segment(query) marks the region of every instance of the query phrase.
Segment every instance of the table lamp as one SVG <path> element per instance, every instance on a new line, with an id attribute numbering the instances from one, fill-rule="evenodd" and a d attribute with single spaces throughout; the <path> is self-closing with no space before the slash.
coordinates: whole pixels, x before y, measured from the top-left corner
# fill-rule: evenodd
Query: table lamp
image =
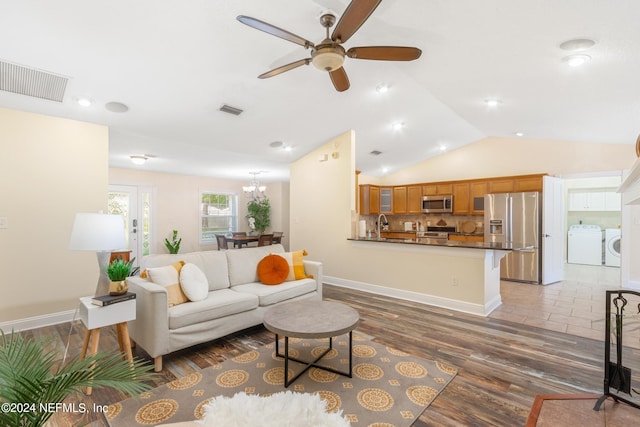
<path id="1" fill-rule="evenodd" d="M 70 240 L 69 249 L 73 250 L 92 251 L 96 251 L 100 273 L 96 287 L 95 296 L 105 295 L 109 293 L 109 279 L 106 273 L 106 269 L 109 263 L 111 251 L 124 248 L 126 246 L 123 216 L 119 215 L 115 215 L 99 213 L 77 213 L 74 222 Z"/>

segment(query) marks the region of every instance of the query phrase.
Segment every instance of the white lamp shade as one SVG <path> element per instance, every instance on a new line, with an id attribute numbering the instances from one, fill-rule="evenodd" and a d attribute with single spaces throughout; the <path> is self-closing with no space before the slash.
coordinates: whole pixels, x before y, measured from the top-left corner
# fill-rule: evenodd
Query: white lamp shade
<path id="1" fill-rule="evenodd" d="M 73 227 L 70 240 L 69 249 L 73 250 L 94 251 L 111 251 L 117 249 L 121 249 L 126 246 L 123 216 L 117 215 L 94 213 L 77 213 Z"/>

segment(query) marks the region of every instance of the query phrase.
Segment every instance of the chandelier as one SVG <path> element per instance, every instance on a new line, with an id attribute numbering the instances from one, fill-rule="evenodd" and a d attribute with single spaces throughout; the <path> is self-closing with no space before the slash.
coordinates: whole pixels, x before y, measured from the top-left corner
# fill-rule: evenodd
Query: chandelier
<path id="1" fill-rule="evenodd" d="M 243 190 L 246 197 L 250 197 L 254 200 L 259 200 L 265 196 L 266 186 L 261 184 L 255 177 L 261 172 L 249 172 L 253 177 L 248 186 L 243 186 Z"/>

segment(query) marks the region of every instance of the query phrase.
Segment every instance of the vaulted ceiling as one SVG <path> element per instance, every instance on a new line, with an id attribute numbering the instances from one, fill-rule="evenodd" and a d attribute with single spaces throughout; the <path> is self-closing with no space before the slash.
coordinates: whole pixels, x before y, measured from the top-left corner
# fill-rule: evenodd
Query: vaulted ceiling
<path id="1" fill-rule="evenodd" d="M 188 0 L 87 1 L 83 0 L 23 0 L 4 3 L 0 19 L 0 61 L 69 78 L 61 102 L 0 90 L 0 106 L 108 125 L 110 130 L 110 166 L 248 180 L 251 172 L 262 171 L 261 180 L 288 180 L 288 164 L 350 128 L 355 130 L 357 139 L 356 166 L 366 175 L 380 176 L 489 136 L 530 138 L 605 143 L 634 144 L 640 129 L 640 25 L 640 0 L 384 0 L 345 46 L 390 45 L 419 47 L 423 55 L 412 63 L 346 59 L 344 66 L 351 83 L 349 91 L 336 92 L 327 73 L 306 65 L 262 81 L 256 76 L 272 68 L 311 56 L 303 47 L 243 25 L 235 19 L 239 15 L 252 16 L 318 43 L 326 36 L 318 18 L 329 11 L 340 17 L 350 1 L 344 0 Z M 562 49 L 559 44 L 574 38 L 591 38 L 596 44 L 580 53 Z M 570 67 L 564 58 L 575 53 L 588 55 L 591 60 L 582 67 Z M 133 166 L 129 156 L 147 154 L 150 158 L 144 166 Z M 113 112 L 104 107 L 109 101 L 126 104 L 127 112 Z M 244 110 L 239 117 L 219 111 L 224 104 Z M 83 108 L 75 101 L 87 97 L 92 105 Z M 375 89 L 383 83 L 390 87 L 385 94 Z M 485 103 L 488 99 L 500 100 L 494 108 Z M 0 67 L 6 79 L 14 71 Z"/>

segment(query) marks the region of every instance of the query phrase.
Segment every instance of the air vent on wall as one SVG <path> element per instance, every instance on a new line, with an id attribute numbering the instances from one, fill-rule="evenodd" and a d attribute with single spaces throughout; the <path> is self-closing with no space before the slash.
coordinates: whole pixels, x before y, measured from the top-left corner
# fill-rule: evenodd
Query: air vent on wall
<path id="1" fill-rule="evenodd" d="M 235 115 L 240 115 L 243 111 L 244 110 L 234 107 L 224 104 L 220 109 L 220 111 Z"/>
<path id="2" fill-rule="evenodd" d="M 0 90 L 33 97 L 59 102 L 63 101 L 66 88 L 69 79 L 66 77 L 0 60 Z"/>

